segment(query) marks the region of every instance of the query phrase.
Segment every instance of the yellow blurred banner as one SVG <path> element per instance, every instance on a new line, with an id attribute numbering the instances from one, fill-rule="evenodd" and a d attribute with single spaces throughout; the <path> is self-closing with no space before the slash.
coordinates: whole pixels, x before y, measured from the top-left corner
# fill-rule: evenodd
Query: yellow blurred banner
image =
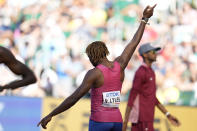
<path id="1" fill-rule="evenodd" d="M 81 99 L 81 100 L 68 110 L 54 117 L 50 123 L 47 126 L 47 131 L 84 131 L 88 131 L 88 126 L 90 111 L 90 101 Z M 41 116 L 45 116 L 46 115 L 61 103 L 64 99 L 63 99 L 45 98 L 43 101 L 43 115 Z M 45 131 L 46 131 L 46 130 L 42 130 Z"/>
<path id="2" fill-rule="evenodd" d="M 157 109 L 156 108 L 155 119 L 154 128 L 158 130 L 156 131 L 197 131 L 197 107 L 190 107 L 172 106 L 166 106 L 167 110 L 173 115 L 177 117 L 180 121 L 181 122 L 181 126 L 180 127 L 176 127 L 172 126 L 163 114 Z"/>
<path id="3" fill-rule="evenodd" d="M 54 117 L 47 127 L 47 130 L 42 130 L 45 131 L 88 131 L 89 118 L 90 114 L 90 100 L 88 99 L 81 99 L 77 104 L 72 107 L 67 111 L 60 114 Z M 179 127 L 173 127 L 167 120 L 165 116 L 160 111 L 156 110 L 154 127 L 156 131 L 197 131 L 197 108 L 191 107 L 186 107 L 170 106 L 166 106 L 166 107 L 170 113 L 174 115 L 180 120 L 182 125 Z M 43 110 L 42 117 L 46 115 L 61 103 L 64 99 L 45 98 L 43 101 Z M 126 102 L 123 102 L 119 105 L 122 113 L 123 118 L 126 106 Z M 130 131 L 130 125 L 129 123 L 128 131 Z"/>

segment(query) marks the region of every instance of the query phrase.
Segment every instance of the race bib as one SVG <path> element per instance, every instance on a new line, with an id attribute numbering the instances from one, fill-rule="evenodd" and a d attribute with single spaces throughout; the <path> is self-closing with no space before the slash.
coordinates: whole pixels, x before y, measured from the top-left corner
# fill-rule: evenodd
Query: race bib
<path id="1" fill-rule="evenodd" d="M 120 101 L 120 91 L 113 91 L 109 92 L 103 92 L 103 102 L 102 106 L 107 107 L 119 107 Z"/>

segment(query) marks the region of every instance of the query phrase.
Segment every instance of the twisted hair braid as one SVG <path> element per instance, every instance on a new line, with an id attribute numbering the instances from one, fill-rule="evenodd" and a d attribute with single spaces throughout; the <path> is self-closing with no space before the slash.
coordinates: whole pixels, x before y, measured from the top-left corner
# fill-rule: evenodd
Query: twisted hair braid
<path id="1" fill-rule="evenodd" d="M 100 41 L 97 41 L 93 42 L 89 45 L 88 46 L 86 49 L 86 53 L 88 56 L 90 60 L 93 65 L 93 66 L 97 66 L 100 62 L 101 59 L 105 57 L 109 54 L 109 52 L 104 42 Z"/>

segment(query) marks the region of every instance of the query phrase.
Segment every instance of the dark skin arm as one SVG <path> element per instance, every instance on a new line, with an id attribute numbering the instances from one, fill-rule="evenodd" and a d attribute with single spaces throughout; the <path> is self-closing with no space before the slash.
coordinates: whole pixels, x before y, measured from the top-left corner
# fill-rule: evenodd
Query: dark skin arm
<path id="1" fill-rule="evenodd" d="M 89 71 L 88 72 L 85 77 L 82 83 L 78 89 L 70 96 L 64 100 L 61 104 L 45 117 L 37 124 L 37 126 L 41 125 L 44 129 L 46 129 L 46 125 L 51 121 L 52 117 L 60 113 L 65 111 L 71 107 L 83 96 L 87 93 L 90 89 L 94 85 L 95 88 L 101 86 L 103 83 L 103 78 L 102 73 L 96 68 Z M 127 66 L 128 62 L 131 57 L 132 54 L 129 52 L 133 51 L 134 53 L 135 48 L 139 42 L 142 36 L 144 30 L 145 24 L 146 23 L 141 23 L 136 35 L 134 36 L 137 37 L 133 39 L 132 42 L 131 41 L 129 45 L 123 52 L 123 53 L 117 60 L 121 65 L 121 66 L 125 68 Z M 150 8 L 149 8 L 145 9 L 147 10 L 144 16 L 145 16 L 148 18 L 152 16 L 153 9 L 152 7 L 150 11 Z M 140 36 L 137 36 L 138 35 Z M 127 49 L 128 48 L 130 49 Z"/>
<path id="2" fill-rule="evenodd" d="M 102 83 L 102 74 L 99 70 L 95 68 L 87 72 L 84 78 L 82 83 L 76 91 L 62 102 L 61 104 L 45 117 L 37 124 L 37 126 L 41 125 L 44 129 L 48 128 L 46 127 L 49 121 L 50 122 L 52 118 L 52 117 L 63 112 L 67 110 L 71 107 L 83 96 L 87 93 L 94 84 L 94 87 L 99 87 Z"/>
<path id="3" fill-rule="evenodd" d="M 126 112 L 125 111 L 125 116 L 123 124 L 122 131 L 126 131 L 129 118 L 130 114 L 132 108 L 131 107 L 127 105 Z"/>
<path id="4" fill-rule="evenodd" d="M 36 78 L 33 72 L 24 64 L 17 60 L 11 52 L 7 49 L 3 47 L 0 47 L 0 63 L 2 63 L 6 65 L 13 73 L 17 75 L 22 76 L 22 79 L 13 81 L 8 84 L 4 85 L 5 86 L 0 86 L 0 91 L 3 91 L 5 89 L 14 89 L 28 85 L 36 82 Z"/>
<path id="5" fill-rule="evenodd" d="M 125 48 L 121 55 L 117 58 L 116 57 L 116 62 L 117 60 L 120 64 L 123 70 L 125 69 L 128 64 L 128 63 L 132 56 L 135 50 L 141 39 L 142 38 L 146 23 L 142 21 L 141 22 L 138 29 L 135 34 L 131 41 L 128 44 Z M 150 18 L 153 14 L 154 9 L 156 5 L 152 6 L 153 7 L 148 6 L 146 7 L 143 12 L 143 17 L 146 18 Z"/>
<path id="6" fill-rule="evenodd" d="M 131 107 L 127 105 L 126 111 L 125 114 L 125 119 L 124 119 L 122 131 L 126 131 L 127 127 L 127 125 L 129 117 L 132 107 Z M 175 117 L 173 115 L 169 114 L 167 117 L 171 124 L 175 126 L 180 126 L 180 124 L 179 120 Z M 159 103 L 159 104 L 156 105 L 161 112 L 165 114 L 167 113 L 167 111 L 165 107 L 163 105 Z"/>
<path id="7" fill-rule="evenodd" d="M 121 56 L 118 57 L 117 60 L 121 65 L 122 68 L 125 69 L 134 52 L 142 37 L 145 27 L 146 23 L 145 23 L 141 21 L 140 25 L 138 29 L 133 38 L 126 47 L 121 55 Z M 126 112 L 125 111 L 125 116 L 123 124 L 122 131 L 126 131 L 127 127 L 128 119 L 129 119 L 129 115 L 131 111 L 132 107 L 131 107 L 127 105 Z M 150 18 L 153 14 L 154 8 L 156 7 L 156 3 L 155 5 L 151 7 L 149 6 L 146 7 L 143 12 L 143 17 L 146 18 Z"/>
<path id="8" fill-rule="evenodd" d="M 173 115 L 169 114 L 168 116 L 167 114 L 167 117 L 171 124 L 175 126 L 180 126 L 180 124 L 179 120 L 175 117 Z M 160 103 L 156 105 L 159 110 L 163 113 L 166 114 L 168 112 L 166 108 Z"/>

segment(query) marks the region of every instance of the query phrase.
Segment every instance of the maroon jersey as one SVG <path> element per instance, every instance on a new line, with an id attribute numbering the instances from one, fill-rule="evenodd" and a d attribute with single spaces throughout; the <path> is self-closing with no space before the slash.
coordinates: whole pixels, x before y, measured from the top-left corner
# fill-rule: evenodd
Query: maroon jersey
<path id="1" fill-rule="evenodd" d="M 155 106 L 156 105 L 160 102 L 158 100 L 156 97 L 156 89 L 155 74 L 153 70 L 149 67 L 144 64 L 140 66 L 136 72 L 133 82 L 133 85 L 129 95 L 128 106 L 132 107 L 132 110 L 133 110 L 133 107 L 137 107 L 138 108 L 134 108 L 136 111 L 131 111 L 131 113 L 134 112 L 138 115 L 130 115 L 130 117 L 137 117 L 135 118 L 129 118 L 132 119 L 137 119 L 136 124 L 138 121 L 145 122 L 153 122 L 154 118 Z M 137 103 L 137 106 L 136 105 Z"/>

